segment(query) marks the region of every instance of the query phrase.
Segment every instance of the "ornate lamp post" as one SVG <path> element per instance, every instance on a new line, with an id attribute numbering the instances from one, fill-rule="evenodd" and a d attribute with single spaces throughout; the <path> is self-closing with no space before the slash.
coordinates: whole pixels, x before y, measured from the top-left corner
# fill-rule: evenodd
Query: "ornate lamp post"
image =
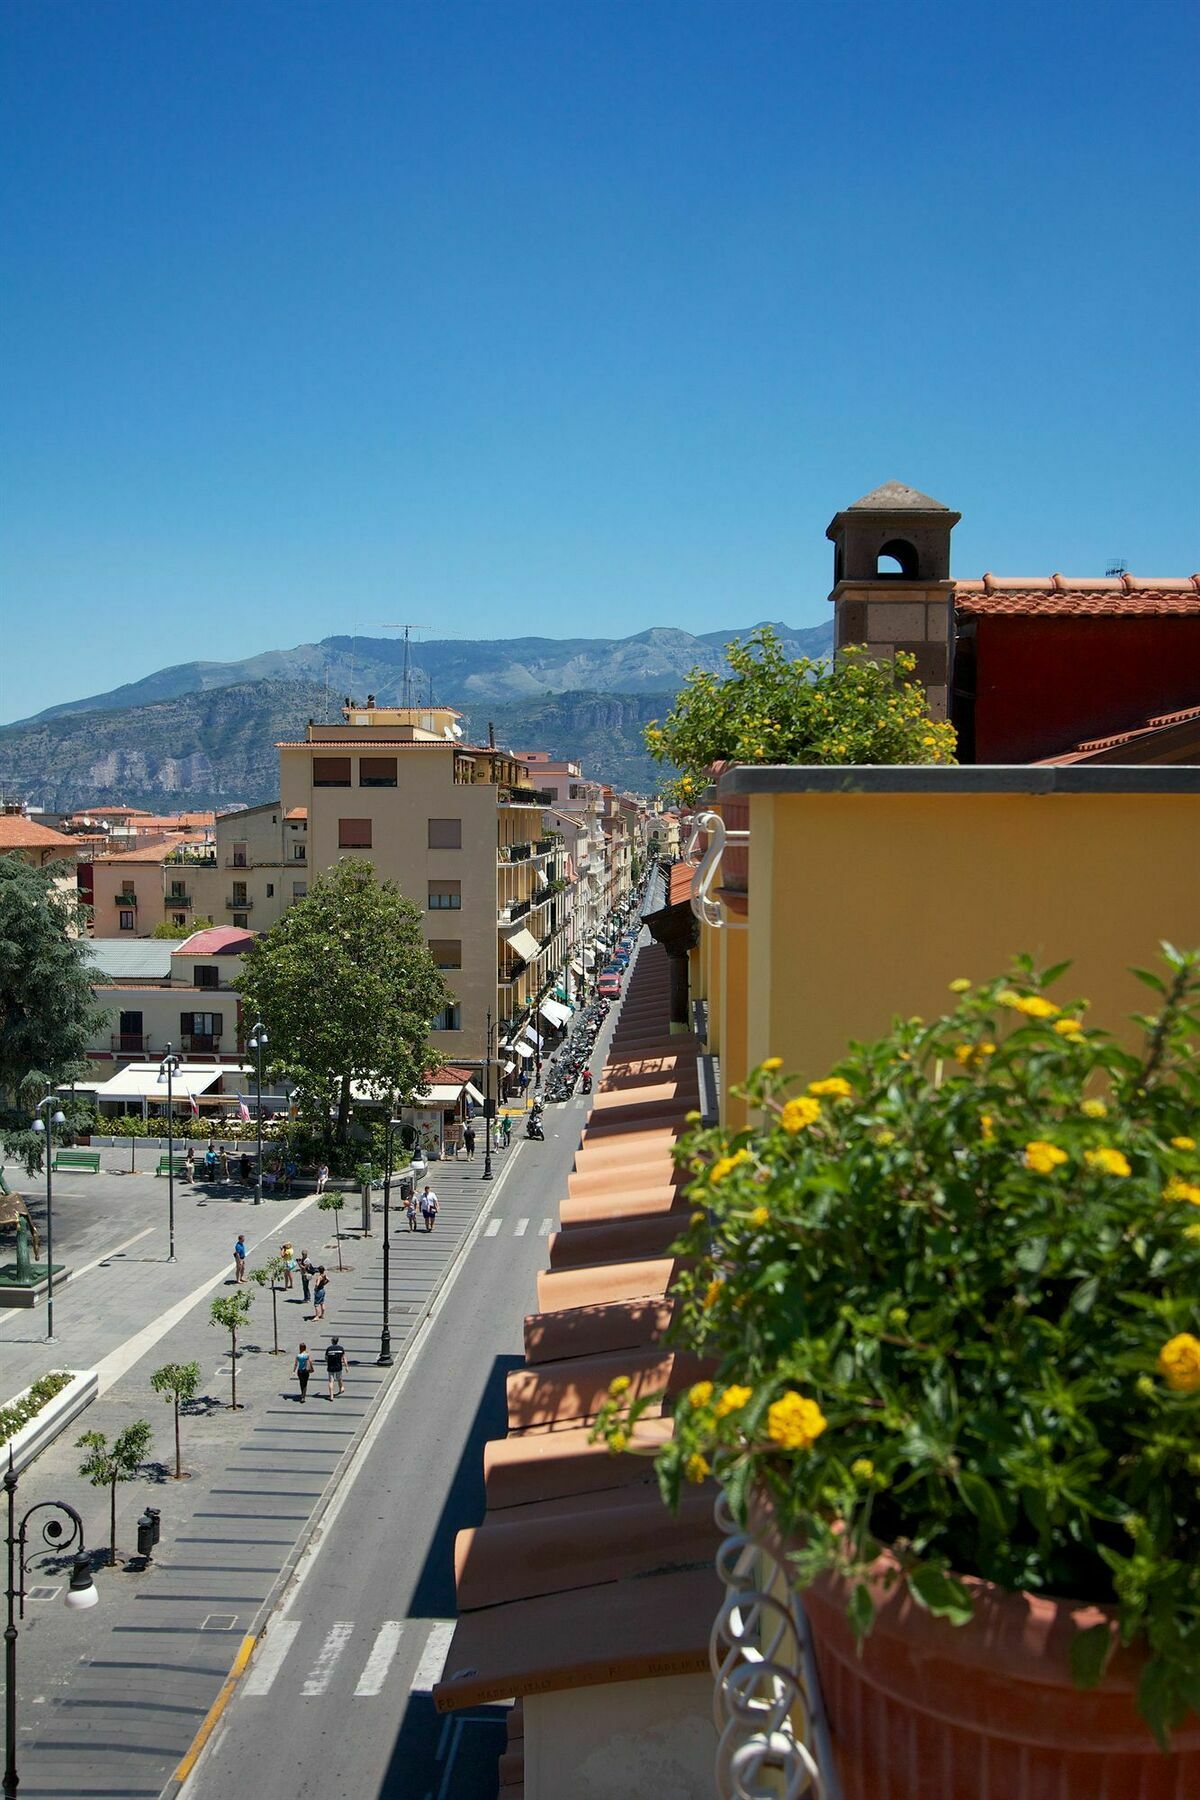
<path id="1" fill-rule="evenodd" d="M 169 1263 L 176 1262 L 175 1249 L 174 1166 L 173 1151 L 173 1078 L 181 1066 L 181 1060 L 168 1041 L 160 1068 L 160 1082 L 165 1076 L 168 1096 L 168 1195 L 169 1217 Z"/>
<path id="2" fill-rule="evenodd" d="M 5 1767 L 2 1787 L 5 1800 L 16 1800 L 19 1784 L 16 1755 L 17 1723 L 17 1617 L 24 1619 L 27 1533 L 30 1521 L 38 1512 L 47 1511 L 53 1515 L 42 1525 L 42 1538 L 49 1548 L 66 1552 L 78 1545 L 65 1603 L 71 1610 L 85 1610 L 96 1605 L 99 1597 L 92 1578 L 90 1557 L 83 1551 L 83 1524 L 79 1514 L 65 1502 L 50 1499 L 31 1506 L 18 1522 L 16 1518 L 16 1499 L 18 1484 L 10 1449 L 9 1465 L 3 1481 L 7 1502 L 7 1619 L 5 1633 Z"/>
<path id="3" fill-rule="evenodd" d="M 262 1205 L 262 1101 L 263 1053 L 268 1042 L 268 1033 L 260 1020 L 255 1022 L 248 1043 L 250 1048 L 255 1051 L 257 1070 L 257 1161 L 254 1205 Z"/>
<path id="4" fill-rule="evenodd" d="M 33 1131 L 45 1134 L 46 1237 L 47 1291 L 47 1342 L 54 1342 L 53 1313 L 54 1281 L 53 1247 L 52 1185 L 53 1142 L 54 1128 L 65 1124 L 66 1120 L 54 1092 L 50 1091 L 36 1106 Z M 43 1111 L 47 1113 L 44 1121 L 41 1116 Z"/>
<path id="5" fill-rule="evenodd" d="M 493 1019 L 490 1007 L 486 1015 L 486 1044 L 484 1074 L 484 1097 L 485 1153 L 482 1178 L 489 1181 L 493 1178 L 492 1161 L 493 1135 L 492 1069 L 493 1055 Z"/>
<path id="6" fill-rule="evenodd" d="M 385 1130 L 385 1167 L 383 1193 L 384 1226 L 383 1231 L 383 1285 L 380 1353 L 377 1359 L 377 1366 L 390 1366 L 393 1361 L 390 1326 L 390 1196 L 393 1166 L 394 1130 L 400 1122 L 391 1117 L 391 1107 Z"/>

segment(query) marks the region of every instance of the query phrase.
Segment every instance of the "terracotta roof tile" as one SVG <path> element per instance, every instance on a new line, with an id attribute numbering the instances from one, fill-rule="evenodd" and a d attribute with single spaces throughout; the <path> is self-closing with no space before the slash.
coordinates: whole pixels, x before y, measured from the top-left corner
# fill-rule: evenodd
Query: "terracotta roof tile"
<path id="1" fill-rule="evenodd" d="M 1200 705 L 1148 718 L 1144 723 L 1106 736 L 1083 741 L 1071 751 L 1051 758 L 1039 759 L 1044 764 L 1066 764 L 1086 760 L 1101 753 L 1119 748 L 1162 732 L 1168 732 L 1177 727 L 1200 721 Z"/>
<path id="2" fill-rule="evenodd" d="M 957 582 L 955 592 L 956 613 L 961 617 L 1022 616 L 1053 616 L 1104 617 L 1200 615 L 1200 576 L 1142 580 L 1127 574 L 1120 577 L 1069 579 L 1057 574 L 1044 578 L 998 578 L 986 573 L 980 582 Z"/>
<path id="3" fill-rule="evenodd" d="M 0 850 L 60 848 L 65 856 L 73 852 L 76 846 L 76 838 L 58 832 L 21 814 L 0 814 Z"/>

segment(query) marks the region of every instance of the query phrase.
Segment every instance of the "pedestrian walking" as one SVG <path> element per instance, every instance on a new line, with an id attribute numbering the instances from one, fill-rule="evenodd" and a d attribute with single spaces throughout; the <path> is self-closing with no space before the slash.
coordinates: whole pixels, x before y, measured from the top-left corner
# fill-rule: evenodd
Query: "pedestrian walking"
<path id="1" fill-rule="evenodd" d="M 195 1154 L 192 1146 L 189 1142 L 184 1159 L 184 1172 L 186 1180 L 190 1183 L 195 1183 Z"/>
<path id="2" fill-rule="evenodd" d="M 235 1280 L 236 1284 L 243 1284 L 246 1279 L 246 1259 L 247 1251 L 243 1235 L 239 1231 L 234 1248 Z"/>
<path id="3" fill-rule="evenodd" d="M 336 1334 L 325 1350 L 325 1360 L 328 1379 L 329 1398 L 331 1402 L 335 1396 L 334 1389 L 335 1379 L 337 1384 L 337 1395 L 344 1394 L 344 1373 L 345 1353 Z"/>
<path id="4" fill-rule="evenodd" d="M 247 1152 L 243 1152 L 240 1157 L 239 1168 L 239 1175 L 241 1183 L 245 1186 L 250 1185 L 252 1176 L 252 1168 L 250 1156 Z"/>
<path id="5" fill-rule="evenodd" d="M 284 1264 L 284 1276 L 283 1285 L 284 1291 L 291 1291 L 294 1286 L 294 1274 L 296 1263 L 294 1248 L 291 1243 L 286 1242 L 280 1245 L 280 1257 Z"/>
<path id="6" fill-rule="evenodd" d="M 230 1176 L 230 1168 L 228 1150 L 226 1144 L 221 1144 L 219 1152 L 220 1173 L 222 1182 L 228 1183 Z"/>
<path id="7" fill-rule="evenodd" d="M 294 1362 L 294 1372 L 298 1380 L 300 1392 L 300 1404 L 306 1403 L 307 1388 L 312 1372 L 312 1360 L 305 1343 L 301 1341 Z"/>
<path id="8" fill-rule="evenodd" d="M 500 1129 L 502 1147 L 506 1149 L 510 1146 L 512 1127 L 511 1116 L 506 1113 L 503 1118 Z"/>
<path id="9" fill-rule="evenodd" d="M 414 1234 L 417 1230 L 418 1205 L 414 1189 L 408 1191 L 405 1198 L 404 1207 L 409 1229 Z"/>
<path id="10" fill-rule="evenodd" d="M 316 1271 L 313 1286 L 314 1320 L 323 1320 L 328 1281 L 327 1274 L 324 1265 L 319 1265 Z"/>
<path id="11" fill-rule="evenodd" d="M 427 1233 L 433 1230 L 439 1207 L 438 1198 L 427 1183 L 420 1199 L 420 1211 L 425 1222 L 425 1229 Z"/>
<path id="12" fill-rule="evenodd" d="M 306 1249 L 301 1249 L 297 1265 L 301 1277 L 302 1287 L 302 1296 L 304 1303 L 308 1303 L 310 1299 L 311 1278 L 315 1270 Z"/>
<path id="13" fill-rule="evenodd" d="M 330 1172 L 329 1167 L 327 1163 L 322 1163 L 318 1170 L 316 1188 L 317 1195 L 323 1194 L 326 1190 Z"/>
<path id="14" fill-rule="evenodd" d="M 217 1156 L 214 1144 L 211 1139 L 204 1156 L 206 1178 L 211 1182 L 215 1180 L 217 1171 Z"/>
<path id="15" fill-rule="evenodd" d="M 476 1145 L 476 1136 L 473 1124 L 468 1121 L 464 1128 L 464 1140 L 468 1161 L 474 1157 Z"/>

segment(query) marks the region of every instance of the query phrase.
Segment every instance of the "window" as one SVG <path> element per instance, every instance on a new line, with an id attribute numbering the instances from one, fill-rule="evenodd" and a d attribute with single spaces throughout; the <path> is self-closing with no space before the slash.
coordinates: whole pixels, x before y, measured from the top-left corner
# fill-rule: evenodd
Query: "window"
<path id="1" fill-rule="evenodd" d="M 223 1016 L 221 1013 L 198 1012 L 184 1012 L 180 1014 L 181 1032 L 184 1036 L 214 1039 L 221 1037 Z"/>
<path id="2" fill-rule="evenodd" d="M 444 880 L 430 883 L 428 890 L 428 910 L 461 909 L 461 882 Z"/>
<path id="3" fill-rule="evenodd" d="M 270 898 L 274 897 L 274 883 L 266 883 L 266 897 Z"/>
<path id="4" fill-rule="evenodd" d="M 219 987 L 219 971 L 215 968 L 210 966 L 194 965 L 194 985 L 201 989 L 215 989 Z"/>
<path id="5" fill-rule="evenodd" d="M 183 926 L 187 923 L 186 914 L 178 912 L 172 914 L 172 924 L 176 926 Z"/>
<path id="6" fill-rule="evenodd" d="M 462 849 L 462 818 L 451 818 L 447 819 L 429 818 L 428 823 L 428 849 Z"/>
<path id="7" fill-rule="evenodd" d="M 338 848 L 368 848 L 372 846 L 372 823 L 371 819 L 353 818 L 340 818 L 338 822 Z"/>
<path id="8" fill-rule="evenodd" d="M 181 880 L 172 880 L 170 890 L 169 899 L 185 899 L 187 895 L 185 883 Z"/>
<path id="9" fill-rule="evenodd" d="M 247 896 L 247 884 L 243 881 L 236 881 L 232 884 L 233 890 L 233 899 L 235 903 L 245 903 Z"/>
<path id="10" fill-rule="evenodd" d="M 457 1031 L 461 1029 L 461 1005 L 456 1003 L 447 1007 L 433 1018 L 430 1027 L 431 1031 Z"/>
<path id="11" fill-rule="evenodd" d="M 293 900 L 306 898 L 307 894 L 307 881 L 293 881 L 292 886 L 292 896 Z"/>
<path id="12" fill-rule="evenodd" d="M 235 843 L 232 847 L 232 862 L 234 867 L 248 867 L 247 852 L 247 845 L 243 843 Z"/>
<path id="13" fill-rule="evenodd" d="M 359 764 L 359 787 L 380 787 L 395 788 L 397 784 L 397 759 L 393 757 L 375 757 L 361 756 Z"/>
<path id="14" fill-rule="evenodd" d="M 449 969 L 456 970 L 462 968 L 462 940 L 437 940 L 431 939 L 428 946 L 432 959 L 437 967 L 444 970 Z"/>
<path id="15" fill-rule="evenodd" d="M 234 912 L 232 916 L 232 923 L 235 928 L 248 929 L 248 914 Z"/>
<path id="16" fill-rule="evenodd" d="M 122 896 L 127 897 L 132 900 L 136 897 L 134 882 L 130 879 L 123 880 L 121 892 Z"/>
<path id="17" fill-rule="evenodd" d="M 319 756 L 313 758 L 313 787 L 349 787 L 351 783 L 351 757 Z"/>
<path id="18" fill-rule="evenodd" d="M 135 927 L 135 915 L 132 910 L 120 909 L 118 916 L 118 928 L 122 931 L 133 931 Z"/>
<path id="19" fill-rule="evenodd" d="M 915 547 L 906 540 L 895 539 L 884 544 L 878 553 L 876 572 L 878 576 L 913 580 L 918 576 L 918 557 Z"/>
<path id="20" fill-rule="evenodd" d="M 306 844 L 302 843 L 293 844 L 293 860 L 297 862 L 306 862 Z"/>

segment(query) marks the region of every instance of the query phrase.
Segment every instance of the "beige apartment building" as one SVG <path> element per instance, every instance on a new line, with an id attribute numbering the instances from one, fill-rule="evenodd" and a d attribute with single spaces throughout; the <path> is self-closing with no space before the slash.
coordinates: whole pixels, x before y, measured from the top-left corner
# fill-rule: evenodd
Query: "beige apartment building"
<path id="1" fill-rule="evenodd" d="M 169 1044 L 183 1059 L 209 1065 L 240 1064 L 244 1034 L 237 986 L 243 956 L 254 936 L 248 931 L 218 927 L 200 930 L 181 942 L 127 938 L 93 938 L 88 953 L 97 977 L 92 993 L 105 1019 L 88 1046 L 88 1057 L 98 1078 L 114 1073 L 128 1062 L 160 1061 Z"/>
<path id="2" fill-rule="evenodd" d="M 543 826 L 543 794 L 530 788 L 526 764 L 502 748 L 463 744 L 454 710 L 443 707 L 377 707 L 369 701 L 365 707 L 346 706 L 341 724 L 310 724 L 304 739 L 279 744 L 283 820 L 307 823 L 307 860 L 318 871 L 349 855 L 365 857 L 423 911 L 429 946 L 456 999 L 433 1024 L 432 1043 L 445 1063 L 481 1069 L 486 1055 L 486 1021 L 489 1008 L 497 1029 L 496 1054 L 517 1037 L 546 990 L 562 980 L 567 962 L 565 853 L 561 837 Z"/>
<path id="3" fill-rule="evenodd" d="M 207 916 L 217 923 L 262 931 L 274 924 L 293 900 L 305 897 L 308 877 L 307 814 L 303 806 L 286 811 L 277 799 L 260 805 L 218 816 L 214 826 L 215 846 L 210 863 L 192 872 L 191 897 L 195 915 Z M 180 884 L 180 871 L 167 866 L 165 904 L 172 923 L 186 923 L 187 919 L 174 919 L 172 887 Z"/>

